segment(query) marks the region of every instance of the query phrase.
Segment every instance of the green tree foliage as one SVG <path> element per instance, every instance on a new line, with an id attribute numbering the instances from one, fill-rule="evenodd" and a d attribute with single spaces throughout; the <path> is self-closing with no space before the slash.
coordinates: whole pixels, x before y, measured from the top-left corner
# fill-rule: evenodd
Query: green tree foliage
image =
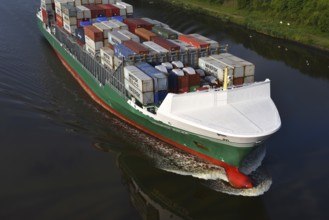
<path id="1" fill-rule="evenodd" d="M 269 15 L 273 16 L 286 22 L 295 23 L 304 25 L 308 25 L 317 27 L 320 31 L 329 33 L 329 0 L 221 0 L 209 0 L 211 1 L 222 4 L 226 2 L 237 2 L 237 6 L 239 9 L 259 11 L 264 13 L 264 16 Z"/>

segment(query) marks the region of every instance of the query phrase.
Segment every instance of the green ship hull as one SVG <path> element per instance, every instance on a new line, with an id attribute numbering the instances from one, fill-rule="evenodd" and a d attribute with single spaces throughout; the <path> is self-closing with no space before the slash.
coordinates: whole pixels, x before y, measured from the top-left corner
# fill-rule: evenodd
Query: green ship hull
<path id="1" fill-rule="evenodd" d="M 249 178 L 239 172 L 238 169 L 242 161 L 255 147 L 234 147 L 199 135 L 175 128 L 161 122 L 157 121 L 150 117 L 140 112 L 127 103 L 127 99 L 121 96 L 111 84 L 101 85 L 83 65 L 63 47 L 62 43 L 58 41 L 54 35 L 47 31 L 45 24 L 38 18 L 38 28 L 51 45 L 62 62 L 82 87 L 90 96 L 94 100 L 107 110 L 121 119 L 144 132 L 153 136 L 176 147 L 188 152 L 198 157 L 220 166 L 224 168 L 228 176 L 228 180 L 233 186 L 240 187 L 245 187 L 236 184 L 234 179 L 242 179 Z"/>

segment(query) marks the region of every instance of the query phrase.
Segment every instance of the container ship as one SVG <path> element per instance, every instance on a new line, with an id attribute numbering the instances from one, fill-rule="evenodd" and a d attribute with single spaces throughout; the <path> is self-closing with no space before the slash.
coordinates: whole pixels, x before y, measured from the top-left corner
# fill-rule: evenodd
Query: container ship
<path id="1" fill-rule="evenodd" d="M 133 5 L 117 0 L 41 0 L 40 9 L 37 13 L 37 23 L 41 32 L 51 45 L 63 64 L 90 97 L 111 113 L 140 130 L 169 144 L 223 168 L 226 175 L 225 180 L 235 188 L 251 188 L 253 184 L 251 179 L 239 170 L 241 163 L 252 151 L 280 128 L 281 124 L 279 113 L 270 95 L 270 79 L 259 82 L 254 81 L 255 65 L 247 61 L 227 52 L 227 46 L 199 34 L 182 34 L 164 23 L 150 18 L 138 18 L 133 15 Z"/>

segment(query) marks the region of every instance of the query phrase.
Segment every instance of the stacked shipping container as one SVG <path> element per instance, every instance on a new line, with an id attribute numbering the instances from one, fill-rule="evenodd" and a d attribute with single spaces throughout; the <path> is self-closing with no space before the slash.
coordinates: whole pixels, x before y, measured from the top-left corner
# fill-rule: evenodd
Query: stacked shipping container
<path id="1" fill-rule="evenodd" d="M 128 4 L 113 0 L 42 0 L 42 14 L 45 24 L 50 15 L 49 11 L 55 9 L 57 26 L 64 29 L 70 34 L 75 35 L 80 45 L 85 45 L 85 49 L 94 56 L 100 52 L 101 63 L 108 68 L 115 69 L 122 58 L 129 59 L 137 55 L 158 57 L 166 58 L 159 61 L 164 62 L 171 60 L 178 60 L 190 65 L 195 66 L 199 65 L 208 75 L 209 81 L 214 82 L 214 76 L 219 86 L 223 80 L 223 75 L 225 67 L 229 67 L 229 74 L 232 78 L 233 84 L 238 85 L 249 82 L 253 82 L 254 78 L 254 66 L 246 61 L 237 58 L 230 54 L 213 55 L 205 58 L 198 52 L 206 51 L 210 48 L 219 48 L 219 43 L 215 41 L 198 34 L 184 35 L 172 29 L 167 25 L 161 22 L 147 18 L 124 18 L 126 14 L 131 14 L 133 10 Z M 173 70 L 164 68 L 157 68 L 163 70 L 161 72 L 147 63 L 137 63 L 136 66 L 153 80 L 154 85 L 153 98 L 153 103 L 160 104 L 166 95 L 168 91 L 178 93 L 194 91 L 200 87 L 201 81 L 200 74 L 189 68 L 177 67 Z M 136 97 L 141 88 L 138 88 L 126 77 L 128 91 L 138 100 L 143 104 L 151 104 L 150 99 L 141 93 L 141 100 Z M 133 91 L 131 88 L 138 89 Z"/>

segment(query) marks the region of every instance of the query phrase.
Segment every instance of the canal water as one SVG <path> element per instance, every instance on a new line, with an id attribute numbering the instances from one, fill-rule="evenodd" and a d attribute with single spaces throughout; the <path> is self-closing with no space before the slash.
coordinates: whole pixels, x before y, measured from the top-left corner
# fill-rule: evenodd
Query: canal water
<path id="1" fill-rule="evenodd" d="M 199 33 L 225 44 L 229 44 L 229 52 L 256 64 L 256 80 L 270 79 L 272 97 L 281 115 L 282 128 L 266 142 L 266 147 L 260 154 L 266 153 L 259 174 L 266 185 L 250 193 L 234 191 L 216 179 L 217 167 L 202 162 L 132 128 L 105 111 L 88 97 L 63 66 L 50 46 L 37 29 L 35 14 L 40 1 L 7 1 L 0 8 L 0 214 L 0 219 L 8 220 L 19 219 L 109 219 L 113 220 L 156 219 L 292 219 L 329 219 L 327 208 L 329 193 L 329 148 L 328 144 L 329 126 L 329 54 L 293 43 L 270 38 L 220 21 L 190 12 L 185 12 L 154 1 L 127 1 L 135 5 L 135 15 L 157 19 L 184 33 Z"/>

